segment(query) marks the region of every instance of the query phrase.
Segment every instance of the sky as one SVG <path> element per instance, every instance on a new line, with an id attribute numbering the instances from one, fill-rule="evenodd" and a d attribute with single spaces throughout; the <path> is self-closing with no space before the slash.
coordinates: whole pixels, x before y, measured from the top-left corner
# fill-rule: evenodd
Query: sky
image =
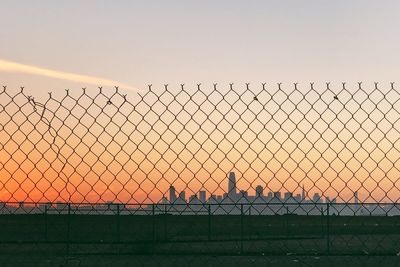
<path id="1" fill-rule="evenodd" d="M 399 70 L 400 55 L 398 51 L 400 18 L 397 13 L 400 7 L 399 1 L 323 1 L 258 1 L 176 1 L 59 1 L 41 0 L 37 1 L 5 0 L 1 3 L 2 15 L 0 19 L 0 59 L 27 65 L 76 74 L 97 77 L 144 90 L 152 83 L 156 89 L 167 83 L 173 88 L 182 83 L 190 85 L 234 82 L 240 84 L 247 82 L 258 84 L 264 82 L 271 84 L 278 82 L 307 84 L 311 81 L 320 82 L 331 81 L 338 84 L 342 81 L 353 83 L 360 81 L 371 83 L 375 81 L 386 82 L 395 81 Z M 97 88 L 96 84 L 88 84 L 83 81 L 74 82 L 23 73 L 7 73 L 0 70 L 0 83 L 12 87 L 25 86 L 27 91 L 36 96 L 45 96 L 50 91 L 56 92 L 68 88 L 76 90 L 82 87 Z"/>
<path id="2" fill-rule="evenodd" d="M 343 80 L 355 91 L 358 87 L 357 81 L 363 81 L 365 88 L 373 89 L 375 80 L 388 90 L 398 74 L 400 55 L 398 51 L 400 18 L 398 1 L 257 1 L 56 1 L 5 1 L 1 2 L 0 31 L 0 84 L 15 90 L 17 98 L 0 90 L 0 107 L 6 107 L 0 118 L 1 139 L 0 177 L 15 177 L 0 185 L 0 199 L 11 199 L 13 192 L 25 199 L 41 199 L 45 192 L 55 199 L 65 184 L 64 179 L 50 184 L 51 179 L 61 179 L 57 171 L 44 177 L 48 163 L 44 158 L 65 155 L 53 167 L 71 175 L 71 185 L 81 193 L 75 200 L 83 201 L 87 194 L 97 194 L 94 199 L 113 187 L 113 193 L 121 191 L 127 201 L 135 194 L 141 194 L 142 201 L 148 193 L 143 188 L 152 189 L 157 200 L 172 182 L 181 190 L 187 188 L 197 190 L 206 186 L 210 192 L 223 193 L 227 173 L 234 168 L 241 173 L 249 170 L 247 160 L 257 158 L 247 175 L 251 183 L 244 179 L 237 181 L 241 188 L 250 189 L 272 177 L 276 180 L 270 190 L 286 189 L 298 192 L 302 183 L 316 191 L 330 190 L 329 196 L 346 195 L 347 200 L 351 198 L 354 188 L 366 186 L 360 194 L 365 200 L 373 193 L 381 198 L 398 182 L 400 143 L 398 127 L 399 94 L 394 92 L 383 101 L 381 93 L 373 94 L 367 104 L 363 91 L 355 97 L 343 91 L 335 102 L 331 92 L 325 92 L 325 82 L 332 81 L 332 90 L 338 92 Z M 77 106 L 74 97 L 64 98 L 61 109 L 54 97 L 43 112 L 43 106 L 23 105 L 27 121 L 23 128 L 9 122 L 9 115 L 16 114 L 14 120 L 21 118 L 20 109 L 8 102 L 28 101 L 18 91 L 19 86 L 24 86 L 25 93 L 43 104 L 51 91 L 61 99 L 67 88 L 77 97 L 82 93 L 82 87 L 95 98 L 100 85 L 112 93 L 114 84 L 138 107 L 131 106 L 119 119 L 102 116 L 97 112 L 114 115 L 116 104 L 99 98 L 96 106 L 82 111 L 83 105 L 94 103 L 88 98 Z M 286 101 L 286 114 L 294 102 L 300 114 L 291 115 L 293 120 L 285 124 L 286 115 L 275 111 L 280 95 L 269 88 L 283 81 L 283 88 L 293 87 L 292 82 L 299 82 L 298 90 L 308 90 L 310 82 L 315 82 L 317 104 L 311 108 L 300 95 L 292 102 Z M 207 117 L 211 132 L 207 132 L 207 124 L 192 119 L 202 114 L 181 113 L 166 119 L 165 107 L 179 111 L 189 96 L 194 94 L 198 83 L 202 83 L 205 93 L 211 95 L 203 110 L 206 114 L 216 108 L 223 113 Z M 119 159 L 132 156 L 118 180 L 112 177 L 122 168 L 110 155 L 108 164 L 99 163 L 104 147 L 94 149 L 89 156 L 88 146 L 96 137 L 84 135 L 93 128 L 95 133 L 114 132 L 113 146 L 107 149 L 118 152 L 120 147 L 125 148 Z M 301 129 L 303 123 L 314 120 L 312 135 L 306 137 L 306 144 L 299 146 L 305 133 L 287 136 L 293 127 Z M 164 92 L 164 84 L 169 84 L 172 94 L 179 91 L 184 82 L 187 94 L 175 103 L 172 95 L 165 94 L 160 99 L 157 94 Z M 60 149 L 51 146 L 53 136 L 38 110 L 56 127 L 59 138 L 54 142 Z M 229 91 L 229 83 L 236 83 L 226 104 L 218 93 Z M 267 90 L 260 93 L 259 102 L 254 104 L 253 93 L 259 93 L 262 81 L 267 84 Z M 153 91 L 140 100 L 134 92 L 148 92 L 147 84 L 153 84 Z M 48 143 L 37 147 L 29 140 L 42 136 Z M 310 146 L 319 149 L 330 147 L 331 151 L 303 153 Z M 191 118 L 192 124 L 185 133 L 179 123 Z M 301 170 L 301 161 L 308 167 L 317 162 L 312 173 Z M 96 141 L 102 147 L 112 137 L 105 135 Z M 111 118 L 115 124 L 128 118 L 132 120 L 124 126 L 108 124 Z M 99 173 L 105 166 L 91 167 L 95 162 L 112 167 L 105 173 Z M 192 172 L 207 160 L 210 166 L 197 173 Z M 251 82 L 250 94 L 242 93 L 246 82 Z M 226 142 L 219 143 L 218 152 L 212 152 L 222 134 Z M 346 122 L 351 118 L 351 110 L 358 112 L 352 124 Z M 217 83 L 222 88 L 212 94 L 212 83 Z M 201 103 L 201 94 L 196 94 L 194 105 Z M 200 180 L 210 175 L 210 171 L 217 170 L 212 179 Z M 218 162 L 225 162 L 222 167 L 209 159 L 215 156 Z M 400 197 L 400 189 L 392 193 L 394 200 Z M 204 146 L 198 154 L 196 140 Z M 234 91 L 244 94 L 238 102 Z M 205 131 L 202 136 L 197 136 L 199 126 Z M 324 171 L 335 159 L 329 174 Z M 64 169 L 63 162 L 69 162 L 71 169 Z M 197 179 L 180 178 L 181 173 Z M 55 120 L 50 119 L 57 111 L 61 112 Z M 243 143 L 247 137 L 253 148 Z M 177 163 L 173 161 L 176 156 L 184 158 Z M 375 110 L 375 115 L 369 116 L 367 110 Z M 124 101 L 123 95 L 117 95 L 118 101 Z M 129 144 L 120 144 L 126 139 L 131 139 Z M 187 150 L 176 152 L 182 145 Z M 346 171 L 342 173 L 344 163 L 348 165 Z M 332 180 L 320 179 L 324 174 Z M 64 144 L 65 139 L 71 143 L 71 147 Z M 79 168 L 83 158 L 86 166 Z M 261 135 L 254 137 L 255 128 Z M 304 119 L 305 113 L 314 118 Z M 252 121 L 255 114 L 259 122 Z M 165 134 L 166 128 L 174 132 Z M 310 109 L 317 112 L 311 116 Z M 139 162 L 146 157 L 148 162 Z M 384 110 L 391 112 L 387 117 Z M 286 163 L 289 154 L 292 159 Z"/>

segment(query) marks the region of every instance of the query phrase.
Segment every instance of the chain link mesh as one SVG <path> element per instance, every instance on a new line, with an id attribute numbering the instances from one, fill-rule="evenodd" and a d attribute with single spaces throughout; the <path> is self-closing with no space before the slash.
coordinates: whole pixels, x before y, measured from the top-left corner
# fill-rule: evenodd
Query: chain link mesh
<path id="1" fill-rule="evenodd" d="M 50 96 L 42 104 L 22 91 L 13 93 L 4 87 L 0 95 L 1 107 L 1 174 L 1 200 L 5 202 L 47 202 L 92 203 L 114 202 L 134 204 L 160 203 L 163 196 L 171 202 L 169 188 L 173 186 L 178 200 L 178 193 L 185 191 L 185 198 L 192 196 L 218 200 L 255 196 L 258 185 L 259 193 L 272 198 L 280 192 L 284 201 L 297 196 L 298 201 L 325 199 L 345 203 L 354 202 L 355 194 L 359 202 L 396 202 L 399 198 L 399 93 L 392 87 L 385 89 L 363 89 L 360 82 L 358 89 L 349 90 L 344 87 L 340 90 L 325 88 L 303 90 L 293 89 L 270 88 L 263 84 L 262 88 L 237 88 L 215 88 L 208 90 L 200 87 L 187 89 L 182 85 L 181 90 L 158 89 L 126 96 L 117 89 L 113 91 L 100 89 L 96 91 L 66 92 L 62 98 Z M 236 191 L 228 193 L 228 174 L 235 171 Z"/>
<path id="2" fill-rule="evenodd" d="M 259 86 L 249 84 L 221 86 L 167 86 L 155 89 L 150 85 L 147 91 L 124 95 L 119 88 L 72 91 L 66 90 L 64 94 L 49 94 L 47 99 L 39 101 L 21 90 L 0 89 L 0 189 L 1 213 L 6 214 L 25 214 L 158 215 L 164 214 L 187 215 L 322 215 L 321 224 L 294 219 L 286 220 L 283 228 L 258 229 L 257 218 L 240 216 L 236 225 L 243 225 L 237 236 L 231 235 L 232 241 L 243 240 L 243 236 L 252 241 L 240 246 L 239 251 L 256 251 L 262 230 L 278 239 L 287 234 L 301 235 L 296 229 L 308 229 L 318 241 L 285 241 L 280 248 L 270 247 L 270 253 L 278 253 L 301 246 L 306 254 L 313 247 L 334 247 L 334 243 L 350 242 L 346 249 L 351 249 L 351 242 L 376 245 L 368 250 L 379 251 L 386 249 L 385 242 L 398 243 L 397 238 L 378 232 L 392 230 L 393 223 L 384 231 L 378 226 L 384 222 L 376 216 L 365 230 L 382 236 L 377 246 L 375 238 L 355 236 L 343 238 L 344 232 L 355 233 L 357 227 L 364 224 L 354 217 L 333 217 L 324 215 L 400 215 L 397 203 L 400 196 L 400 131 L 400 96 L 393 84 L 365 86 L 361 83 L 349 86 L 344 83 L 334 88 L 331 84 L 302 86 L 268 85 L 264 83 Z M 148 231 L 152 241 L 178 235 L 179 222 L 156 216 Z M 205 231 L 197 242 L 213 239 L 212 234 L 223 235 L 223 229 L 218 229 L 213 233 Z M 158 233 L 164 219 L 174 226 L 168 231 Z M 340 228 L 336 238 L 333 233 L 326 244 L 326 235 L 334 231 L 335 225 Z M 205 216 L 203 224 L 210 226 L 219 224 L 210 221 Z M 324 238 L 314 236 L 316 225 Z M 192 226 L 189 231 L 200 231 L 201 226 Z M 202 245 L 194 245 L 198 250 Z"/>

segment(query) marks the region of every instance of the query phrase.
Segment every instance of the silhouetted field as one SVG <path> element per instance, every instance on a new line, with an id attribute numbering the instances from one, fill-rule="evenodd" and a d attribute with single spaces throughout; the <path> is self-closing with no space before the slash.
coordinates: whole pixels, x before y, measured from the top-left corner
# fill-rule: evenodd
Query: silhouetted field
<path id="1" fill-rule="evenodd" d="M 30 267 L 34 266 L 47 267 L 100 267 L 143 266 L 148 267 L 152 266 L 175 267 L 185 266 L 204 267 L 230 267 L 261 266 L 294 267 L 324 266 L 331 267 L 353 267 L 360 266 L 365 267 L 388 266 L 400 266 L 400 257 L 394 256 L 281 256 L 243 255 L 245 256 L 231 255 L 214 256 L 206 255 L 121 255 L 116 256 L 104 255 L 98 255 L 59 256 L 53 256 L 49 257 L 41 256 L 20 257 L 16 258 L 4 256 L 0 256 L 1 266 L 7 266 Z"/>
<path id="2" fill-rule="evenodd" d="M 161 215 L 150 216 L 74 215 L 0 215 L 0 254 L 7 255 L 11 254 L 54 255 L 89 255 L 96 254 L 107 255 L 263 255 L 395 255 L 400 252 L 400 217 L 322 216 L 300 216 L 294 215 L 272 216 L 189 216 Z"/>

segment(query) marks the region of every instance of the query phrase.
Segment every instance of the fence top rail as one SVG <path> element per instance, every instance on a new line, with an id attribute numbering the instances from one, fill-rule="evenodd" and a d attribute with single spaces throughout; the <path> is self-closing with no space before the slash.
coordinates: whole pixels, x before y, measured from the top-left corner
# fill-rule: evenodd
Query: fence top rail
<path id="1" fill-rule="evenodd" d="M 357 203 L 347 202 L 338 202 L 334 203 L 330 202 L 321 203 L 315 202 L 260 202 L 238 203 L 112 203 L 90 202 L 15 202 L 11 201 L 9 202 L 0 202 L 0 205 L 21 206 L 33 206 L 61 206 L 65 207 L 72 206 L 99 206 L 103 207 L 118 206 L 125 206 L 138 207 L 149 206 L 147 207 L 156 206 L 176 206 L 174 207 L 183 206 L 181 207 L 190 206 L 247 206 L 304 206 L 319 206 L 323 205 L 336 206 L 364 206 L 368 205 L 383 206 L 400 206 L 400 202 L 392 202 L 388 203 L 376 202 L 361 202 Z"/>

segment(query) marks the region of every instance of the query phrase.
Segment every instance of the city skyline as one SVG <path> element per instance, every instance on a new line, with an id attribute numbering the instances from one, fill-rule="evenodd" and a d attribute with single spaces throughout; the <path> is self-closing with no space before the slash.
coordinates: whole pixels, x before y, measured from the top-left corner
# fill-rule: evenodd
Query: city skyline
<path id="1" fill-rule="evenodd" d="M 268 191 L 267 195 L 264 195 L 264 189 L 262 185 L 257 185 L 255 189 L 253 188 L 255 195 L 249 195 L 248 190 L 239 190 L 236 186 L 236 175 L 234 171 L 232 171 L 227 175 L 228 181 L 227 190 L 223 195 L 211 194 L 207 197 L 207 190 L 201 190 L 196 193 L 191 195 L 187 198 L 184 190 L 177 193 L 174 186 L 170 185 L 168 192 L 169 198 L 165 196 L 161 199 L 161 203 L 166 204 L 211 204 L 219 203 L 236 204 L 263 203 L 303 203 L 307 202 L 316 203 L 336 203 L 336 198 L 331 200 L 329 197 L 325 197 L 317 192 L 313 193 L 311 198 L 306 190 L 305 190 L 303 185 L 301 193 L 294 195 L 294 192 L 284 192 L 283 196 L 281 195 L 282 191 Z M 354 204 L 359 202 L 357 190 L 354 194 Z"/>
<path id="2" fill-rule="evenodd" d="M 399 221 L 400 217 L 400 115 L 399 50 L 400 0 L 346 0 L 286 0 L 120 1 L 98 0 L 5 0 L 1 2 L 0 31 L 0 266 L 254 266 L 400 265 Z"/>

